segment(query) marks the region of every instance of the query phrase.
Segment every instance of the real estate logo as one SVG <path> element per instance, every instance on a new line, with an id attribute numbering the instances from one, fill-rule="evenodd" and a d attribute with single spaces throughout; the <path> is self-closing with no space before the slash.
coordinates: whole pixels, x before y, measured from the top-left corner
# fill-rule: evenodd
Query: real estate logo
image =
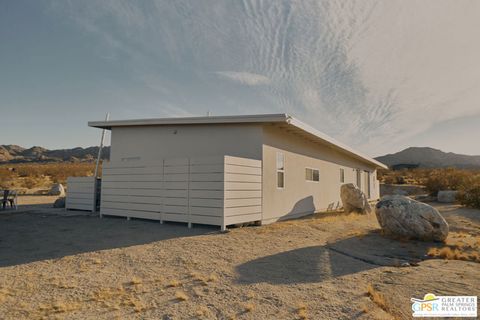
<path id="1" fill-rule="evenodd" d="M 421 299 L 411 298 L 413 317 L 477 317 L 477 296 L 436 296 L 432 293 L 428 293 Z"/>

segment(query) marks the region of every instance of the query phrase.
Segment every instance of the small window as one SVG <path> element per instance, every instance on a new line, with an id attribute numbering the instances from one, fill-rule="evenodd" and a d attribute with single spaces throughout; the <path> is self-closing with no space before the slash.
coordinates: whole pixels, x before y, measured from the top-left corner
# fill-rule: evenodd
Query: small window
<path id="1" fill-rule="evenodd" d="M 305 179 L 308 181 L 318 182 L 319 180 L 319 171 L 318 169 L 306 168 L 305 173 Z"/>
<path id="2" fill-rule="evenodd" d="M 345 181 L 345 171 L 342 167 L 340 170 L 340 183 L 344 183 Z"/>
<path id="3" fill-rule="evenodd" d="M 282 189 L 285 187 L 285 158 L 284 154 L 279 152 L 280 153 L 277 153 L 276 161 L 277 181 L 277 188 Z"/>

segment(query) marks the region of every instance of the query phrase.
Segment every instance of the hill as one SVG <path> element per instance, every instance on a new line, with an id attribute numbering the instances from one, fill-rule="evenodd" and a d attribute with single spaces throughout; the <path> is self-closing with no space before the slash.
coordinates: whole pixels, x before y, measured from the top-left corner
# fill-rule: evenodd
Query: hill
<path id="1" fill-rule="evenodd" d="M 411 147 L 396 153 L 384 155 L 385 156 L 376 157 L 375 159 L 391 167 L 393 166 L 406 167 L 413 165 L 415 166 L 427 168 L 435 168 L 450 167 L 475 169 L 480 168 L 480 156 L 463 155 L 450 152 L 444 152 L 440 150 L 427 147 Z"/>
<path id="2" fill-rule="evenodd" d="M 49 150 L 45 148 L 37 146 L 28 149 L 17 145 L 0 145 L 0 163 L 12 163 L 35 162 L 57 162 L 68 161 L 73 162 L 92 161 L 97 157 L 98 151 L 98 147 L 92 147 L 84 148 L 78 147 L 70 149 L 65 149 Z M 110 147 L 104 147 L 102 154 L 102 159 L 109 159 Z"/>

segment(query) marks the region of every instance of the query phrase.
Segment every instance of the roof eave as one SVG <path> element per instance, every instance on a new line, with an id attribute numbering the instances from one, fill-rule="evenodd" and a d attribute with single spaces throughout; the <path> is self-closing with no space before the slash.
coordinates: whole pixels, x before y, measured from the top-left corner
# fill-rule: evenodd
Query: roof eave
<path id="1" fill-rule="evenodd" d="M 263 123 L 286 122 L 289 116 L 285 114 L 267 114 L 263 115 L 230 116 L 193 117 L 166 118 L 146 119 L 123 120 L 103 121 L 89 121 L 87 126 L 111 130 L 112 127 L 140 126 L 169 125 L 181 125 L 204 124 L 217 124 L 240 123 Z"/>
<path id="2" fill-rule="evenodd" d="M 342 152 L 346 153 L 365 162 L 372 164 L 379 168 L 388 169 L 388 166 L 347 146 L 331 137 L 304 123 L 294 118 L 289 116 L 287 122 L 287 123 L 300 129 L 312 135 Z"/>

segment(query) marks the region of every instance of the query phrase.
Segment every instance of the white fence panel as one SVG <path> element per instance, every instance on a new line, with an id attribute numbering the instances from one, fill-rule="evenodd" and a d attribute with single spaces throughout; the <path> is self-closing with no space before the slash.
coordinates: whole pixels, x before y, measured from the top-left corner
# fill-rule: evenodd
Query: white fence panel
<path id="1" fill-rule="evenodd" d="M 95 192 L 94 177 L 68 177 L 67 180 L 66 207 L 67 210 L 79 210 L 94 211 L 96 206 L 95 203 Z"/>
<path id="2" fill-rule="evenodd" d="M 104 163 L 103 174 L 103 185 L 101 193 L 101 214 L 152 219 L 163 221 L 169 221 L 218 225 L 223 228 L 229 224 L 250 222 L 261 220 L 262 196 L 262 190 L 261 161 L 227 156 L 162 159 L 157 162 L 146 162 L 138 161 L 126 162 Z"/>
<path id="3" fill-rule="evenodd" d="M 225 175 L 224 198 L 224 211 L 223 213 L 226 225 L 258 221 L 262 219 L 262 161 L 258 160 L 226 156 L 225 159 Z"/>

